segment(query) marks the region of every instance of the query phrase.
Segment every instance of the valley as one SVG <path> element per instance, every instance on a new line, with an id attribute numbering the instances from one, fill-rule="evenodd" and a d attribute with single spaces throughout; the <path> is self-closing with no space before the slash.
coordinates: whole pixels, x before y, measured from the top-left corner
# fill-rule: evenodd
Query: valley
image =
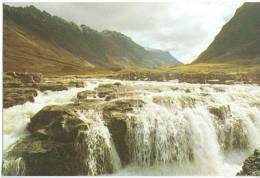
<path id="1" fill-rule="evenodd" d="M 3 13 L 3 141 L 2 175 L 11 176 L 143 176 L 260 176 L 260 51 L 259 47 L 260 3 L 246 3 L 236 10 L 235 14 L 223 27 L 208 47 L 189 64 L 184 64 L 173 55 L 176 48 L 166 48 L 171 51 L 144 47 L 125 34 L 112 30 L 97 30 L 84 24 L 80 25 L 39 9 L 32 5 L 22 7 L 3 4 Z M 158 37 L 165 37 L 163 32 Z"/>

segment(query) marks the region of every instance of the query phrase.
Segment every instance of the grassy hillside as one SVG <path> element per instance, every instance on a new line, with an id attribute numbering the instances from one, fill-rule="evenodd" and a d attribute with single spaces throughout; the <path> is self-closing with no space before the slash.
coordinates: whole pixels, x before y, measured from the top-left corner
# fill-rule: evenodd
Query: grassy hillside
<path id="1" fill-rule="evenodd" d="M 137 44 L 127 36 L 117 32 L 107 31 L 99 32 L 84 25 L 79 26 L 72 22 L 69 22 L 56 16 L 53 16 L 44 11 L 43 12 L 33 6 L 25 7 L 11 7 L 5 4 L 3 9 L 4 21 L 4 71 L 37 71 L 45 73 L 59 73 L 74 72 L 79 73 L 98 70 L 106 68 L 143 67 L 157 67 L 161 65 L 172 65 L 180 63 L 167 52 L 160 51 L 160 53 L 153 54 L 153 52 L 148 50 Z"/>
<path id="2" fill-rule="evenodd" d="M 242 7 L 238 8 L 233 18 L 226 24 L 225 24 L 220 32 L 215 38 L 208 48 L 196 59 L 194 63 L 238 63 L 260 63 L 260 2 L 249 2 L 243 4 Z"/>

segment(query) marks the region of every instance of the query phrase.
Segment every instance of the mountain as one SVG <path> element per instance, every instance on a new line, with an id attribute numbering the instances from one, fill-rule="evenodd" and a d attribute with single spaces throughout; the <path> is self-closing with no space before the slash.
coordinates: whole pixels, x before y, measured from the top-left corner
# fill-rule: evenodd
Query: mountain
<path id="1" fill-rule="evenodd" d="M 49 73 L 60 73 L 93 71 L 97 69 L 117 68 L 136 67 L 157 67 L 163 65 L 174 65 L 180 63 L 170 53 L 158 50 L 147 50 L 133 41 L 132 39 L 118 32 L 106 30 L 99 32 L 85 25 L 79 26 L 72 22 L 69 22 L 59 17 L 51 15 L 45 11 L 41 11 L 33 6 L 21 7 L 12 7 L 4 4 L 3 8 L 4 28 L 3 42 L 4 41 L 3 49 L 4 57 L 4 71 L 27 71 Z"/>
<path id="2" fill-rule="evenodd" d="M 250 62 L 255 63 L 260 63 L 260 3 L 256 2 L 248 2 L 243 4 L 240 8 L 238 8 L 233 18 L 227 23 L 223 27 L 219 34 L 215 38 L 208 48 L 201 54 L 199 56 L 193 63 L 220 63 L 224 62 L 237 63 L 246 63 Z"/>

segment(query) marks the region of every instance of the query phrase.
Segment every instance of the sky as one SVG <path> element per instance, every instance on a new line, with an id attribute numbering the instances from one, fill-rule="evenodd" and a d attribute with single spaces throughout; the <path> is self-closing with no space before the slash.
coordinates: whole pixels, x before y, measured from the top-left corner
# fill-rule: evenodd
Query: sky
<path id="1" fill-rule="evenodd" d="M 80 2 L 74 3 L 70 2 L 56 3 L 49 3 L 45 2 L 41 3 L 6 3 L 11 5 L 20 6 L 33 5 L 42 10 L 44 10 L 53 15 L 59 16 L 69 21 L 72 21 L 79 25 L 84 24 L 96 30 L 101 31 L 106 29 L 111 30 L 118 31 L 130 37 L 139 44 L 147 48 L 154 48 L 168 51 L 181 62 L 185 63 L 189 63 L 195 59 L 202 52 L 207 48 L 221 29 L 223 25 L 231 19 L 237 8 L 243 4 L 243 0 L 173 0 L 169 2 Z"/>

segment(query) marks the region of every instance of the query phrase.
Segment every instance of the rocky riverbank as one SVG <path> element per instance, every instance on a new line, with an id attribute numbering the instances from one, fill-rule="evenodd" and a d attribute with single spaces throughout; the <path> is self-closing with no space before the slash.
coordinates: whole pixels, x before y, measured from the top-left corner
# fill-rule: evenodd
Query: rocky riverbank
<path id="1" fill-rule="evenodd" d="M 66 90 L 70 87 L 81 87 L 85 86 L 83 80 L 78 79 L 74 78 L 69 78 L 57 77 L 49 78 L 39 73 L 23 73 L 11 72 L 7 72 L 3 74 L 3 81 L 4 85 L 3 86 L 3 107 L 6 108 L 16 105 L 24 104 L 25 102 L 29 101 L 33 102 L 35 97 L 37 96 L 37 91 L 48 91 L 46 90 L 55 91 L 59 91 Z"/>
<path id="2" fill-rule="evenodd" d="M 13 148 L 5 154 L 5 160 L 3 164 L 4 175 L 82 175 L 97 175 L 107 173 L 112 173 L 116 168 L 113 162 L 113 158 L 110 158 L 112 150 L 112 146 L 116 147 L 122 163 L 124 165 L 129 163 L 129 151 L 124 139 L 126 135 L 126 119 L 131 119 L 126 114 L 126 112 L 132 111 L 134 107 L 141 107 L 145 103 L 141 100 L 135 99 L 123 99 L 107 102 L 113 98 L 117 98 L 117 93 L 130 91 L 131 87 L 124 86 L 119 83 L 113 83 L 115 84 L 101 85 L 94 91 L 87 90 L 78 93 L 77 99 L 74 104 L 70 104 L 58 106 L 54 105 L 47 106 L 31 118 L 27 128 L 30 133 L 30 135 L 16 142 Z M 103 127 L 101 122 L 104 122 L 111 134 L 111 138 L 106 138 L 102 137 L 101 133 L 92 133 L 91 128 L 99 124 Z M 97 113 L 101 113 L 103 120 L 92 119 Z M 105 139 L 113 139 L 114 145 L 107 143 Z M 90 138 L 96 141 L 93 145 L 89 145 Z M 95 162 L 92 165 L 87 164 L 91 161 Z M 99 147 L 92 150 L 95 145 Z M 129 93 L 129 96 L 134 94 Z M 97 131 L 102 133 L 102 130 Z M 121 165 L 120 160 L 118 165 Z"/>
<path id="3" fill-rule="evenodd" d="M 39 73 L 27 73 L 9 72 L 5 72 L 3 76 L 3 94 L 4 98 L 3 103 L 4 108 L 7 108 L 16 105 L 24 104 L 25 102 L 29 101 L 33 102 L 35 97 L 38 95 L 37 91 L 59 91 L 66 90 L 70 87 L 83 87 L 85 78 L 82 76 L 69 77 L 63 76 L 45 76 Z M 236 75 L 230 75 L 218 73 L 206 74 L 171 73 L 159 72 L 134 72 L 120 73 L 120 71 L 117 75 L 111 76 L 107 76 L 107 78 L 111 78 L 123 80 L 142 81 L 161 81 L 165 82 L 174 80 L 180 82 L 199 84 L 205 84 L 203 83 L 214 84 L 236 84 L 240 83 L 251 84 L 260 84 L 260 76 L 256 75 L 252 76 L 244 74 Z"/>
<path id="4" fill-rule="evenodd" d="M 135 80 L 146 81 L 167 81 L 176 80 L 181 83 L 183 82 L 187 83 L 200 84 L 237 84 L 241 83 L 248 84 L 260 84 L 260 75 L 258 74 L 228 74 L 219 72 L 205 73 L 201 72 L 201 73 L 197 72 L 197 73 L 188 72 L 182 73 L 184 72 L 167 72 L 159 71 L 161 72 L 147 71 L 134 71 L 130 72 L 124 72 L 120 73 L 115 77 L 122 80 L 130 80 L 137 81 Z"/>

